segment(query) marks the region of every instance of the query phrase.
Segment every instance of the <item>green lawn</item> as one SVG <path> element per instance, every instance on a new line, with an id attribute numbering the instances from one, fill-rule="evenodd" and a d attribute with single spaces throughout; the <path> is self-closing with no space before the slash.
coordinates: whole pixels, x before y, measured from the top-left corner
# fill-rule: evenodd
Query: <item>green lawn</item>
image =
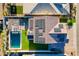
<path id="1" fill-rule="evenodd" d="M 27 31 L 23 30 L 22 31 L 22 50 L 29 50 L 29 41 L 27 37 Z"/>
<path id="2" fill-rule="evenodd" d="M 33 40 L 30 40 L 29 43 L 29 50 L 48 50 L 48 44 L 39 44 L 33 43 Z"/>
<path id="3" fill-rule="evenodd" d="M 23 14 L 23 6 L 16 6 L 16 8 L 17 10 L 16 9 L 17 14 Z"/>

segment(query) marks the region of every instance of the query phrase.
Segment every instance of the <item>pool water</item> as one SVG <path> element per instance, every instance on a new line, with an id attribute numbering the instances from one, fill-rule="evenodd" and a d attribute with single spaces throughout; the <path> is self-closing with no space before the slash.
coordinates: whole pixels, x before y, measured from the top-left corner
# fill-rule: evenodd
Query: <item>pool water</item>
<path id="1" fill-rule="evenodd" d="M 20 48 L 20 31 L 11 31 L 10 34 L 10 48 Z"/>

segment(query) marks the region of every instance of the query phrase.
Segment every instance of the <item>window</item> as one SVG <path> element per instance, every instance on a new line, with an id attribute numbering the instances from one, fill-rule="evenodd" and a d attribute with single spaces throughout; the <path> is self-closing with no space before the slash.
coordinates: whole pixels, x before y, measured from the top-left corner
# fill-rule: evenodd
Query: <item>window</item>
<path id="1" fill-rule="evenodd" d="M 40 20 L 36 20 L 35 23 L 35 27 L 38 27 L 39 29 L 43 29 L 43 32 L 45 32 L 45 20 L 43 19 L 38 19 Z"/>
<path id="2" fill-rule="evenodd" d="M 61 32 L 61 29 L 59 28 L 54 28 L 54 31 L 57 32 Z"/>

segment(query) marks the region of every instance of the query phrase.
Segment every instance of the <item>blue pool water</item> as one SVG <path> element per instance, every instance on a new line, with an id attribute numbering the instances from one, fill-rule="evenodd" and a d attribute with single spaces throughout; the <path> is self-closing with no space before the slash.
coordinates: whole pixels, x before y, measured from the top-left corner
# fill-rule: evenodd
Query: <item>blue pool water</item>
<path id="1" fill-rule="evenodd" d="M 20 48 L 20 31 L 14 31 L 16 32 L 12 31 L 10 33 L 10 48 Z"/>

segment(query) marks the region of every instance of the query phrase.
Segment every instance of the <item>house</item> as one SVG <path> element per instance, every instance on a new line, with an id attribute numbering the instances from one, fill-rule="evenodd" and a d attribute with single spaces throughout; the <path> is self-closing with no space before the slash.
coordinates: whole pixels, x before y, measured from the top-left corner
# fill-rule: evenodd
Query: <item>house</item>
<path id="1" fill-rule="evenodd" d="M 6 31 L 8 38 L 4 40 L 8 41 L 7 42 L 6 47 L 8 46 L 7 50 L 6 48 L 7 52 L 9 52 L 9 50 L 13 52 L 15 52 L 15 50 L 17 50 L 19 54 L 20 52 L 23 53 L 29 51 L 33 50 L 32 51 L 32 52 L 37 51 L 35 52 L 41 51 L 39 52 L 49 51 L 47 52 L 53 51 L 53 56 L 55 52 L 56 53 L 57 53 L 61 55 L 64 55 L 64 47 L 67 40 L 67 30 L 66 30 L 67 28 L 66 23 L 61 23 L 60 20 L 61 16 L 65 16 L 69 15 L 69 9 L 66 10 L 66 6 L 69 7 L 69 5 L 67 4 L 49 3 L 44 3 L 32 4 L 28 3 L 30 4 L 26 3 L 28 4 L 23 4 L 23 12 L 22 16 L 17 16 L 16 13 L 13 13 L 13 16 L 11 12 L 11 16 L 5 16 L 4 19 L 4 31 Z M 40 54 L 36 54 L 34 55 L 38 55 Z"/>

